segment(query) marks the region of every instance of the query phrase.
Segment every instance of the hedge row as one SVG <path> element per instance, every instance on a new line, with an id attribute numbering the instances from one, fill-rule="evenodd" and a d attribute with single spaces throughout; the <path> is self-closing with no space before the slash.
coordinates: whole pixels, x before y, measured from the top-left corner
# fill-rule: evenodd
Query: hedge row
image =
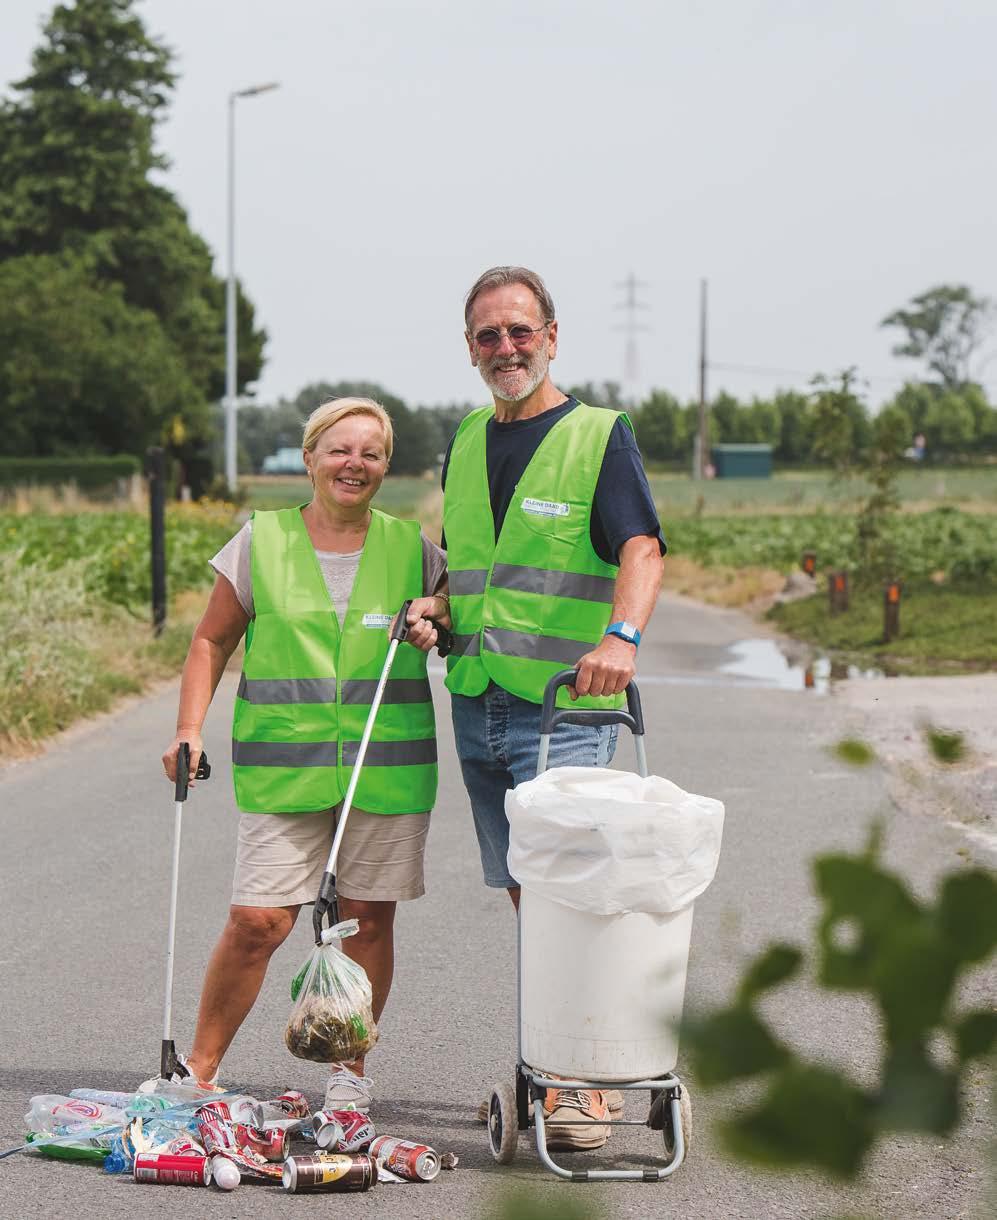
<path id="1" fill-rule="evenodd" d="M 93 490 L 108 487 L 141 471 L 141 463 L 138 457 L 131 455 L 118 456 L 21 458 L 0 458 L 0 487 L 11 487 L 29 485 L 63 485 L 74 482 L 82 490 Z"/>

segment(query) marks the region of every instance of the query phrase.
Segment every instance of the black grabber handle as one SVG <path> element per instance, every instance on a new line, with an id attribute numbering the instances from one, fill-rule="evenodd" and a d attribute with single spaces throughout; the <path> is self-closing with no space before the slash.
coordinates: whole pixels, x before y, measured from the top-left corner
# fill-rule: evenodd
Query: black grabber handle
<path id="1" fill-rule="evenodd" d="M 540 723 L 540 735 L 549 735 L 559 723 L 572 723 L 594 725 L 622 724 L 629 728 L 634 736 L 644 736 L 644 727 L 640 698 L 636 683 L 632 680 L 626 688 L 627 711 L 610 709 L 556 709 L 556 700 L 558 689 L 563 686 L 573 685 L 577 677 L 577 669 L 565 669 L 551 677 L 545 688 Z"/>
<path id="2" fill-rule="evenodd" d="M 175 801 L 183 802 L 187 799 L 190 776 L 190 750 L 189 743 L 185 741 L 180 743 L 178 751 L 175 790 Z M 195 775 L 195 779 L 206 779 L 210 777 L 211 770 L 206 753 L 202 750 Z"/>
<path id="3" fill-rule="evenodd" d="M 339 914 L 335 875 L 329 872 L 324 872 L 313 910 L 313 927 L 316 945 L 322 944 L 323 921 L 326 915 L 330 916 L 330 927 L 339 922 Z"/>
<path id="4" fill-rule="evenodd" d="M 407 620 L 407 615 L 412 599 L 404 602 L 398 613 L 390 638 L 401 642 L 406 640 L 410 629 Z M 429 619 L 438 634 L 436 649 L 440 657 L 446 657 L 451 651 L 453 644 L 453 634 L 436 619 Z"/>

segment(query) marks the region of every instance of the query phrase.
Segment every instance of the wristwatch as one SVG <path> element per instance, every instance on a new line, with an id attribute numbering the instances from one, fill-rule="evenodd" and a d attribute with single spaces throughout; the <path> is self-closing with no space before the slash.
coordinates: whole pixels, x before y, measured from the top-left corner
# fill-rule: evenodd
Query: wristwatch
<path id="1" fill-rule="evenodd" d="M 634 624 L 624 621 L 620 621 L 611 624 L 606 628 L 604 634 L 617 636 L 629 643 L 633 644 L 635 648 L 639 645 L 641 638 L 641 633 Z"/>

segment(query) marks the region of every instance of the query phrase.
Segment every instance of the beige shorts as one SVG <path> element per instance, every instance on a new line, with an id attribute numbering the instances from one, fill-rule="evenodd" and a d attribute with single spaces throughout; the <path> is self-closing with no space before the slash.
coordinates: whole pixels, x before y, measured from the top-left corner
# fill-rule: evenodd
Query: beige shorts
<path id="1" fill-rule="evenodd" d="M 241 813 L 232 894 L 232 905 L 263 907 L 301 905 L 315 900 L 328 857 L 335 829 L 338 807 L 316 813 L 292 814 Z M 351 809 L 338 856 L 336 875 L 337 891 L 342 897 L 371 901 L 392 901 L 418 898 L 425 893 L 423 863 L 430 813 L 382 815 Z"/>

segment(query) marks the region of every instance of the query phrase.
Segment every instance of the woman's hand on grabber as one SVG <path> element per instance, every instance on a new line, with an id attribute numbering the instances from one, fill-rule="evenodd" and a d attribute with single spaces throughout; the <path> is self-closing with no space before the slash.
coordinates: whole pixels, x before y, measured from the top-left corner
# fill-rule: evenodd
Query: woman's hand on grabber
<path id="1" fill-rule="evenodd" d="M 434 619 L 449 629 L 451 625 L 448 603 L 444 597 L 432 596 L 412 600 L 407 615 L 409 630 L 406 640 L 424 652 L 429 652 L 437 645 L 438 633 L 430 619 Z"/>
<path id="2" fill-rule="evenodd" d="M 188 744 L 190 753 L 189 772 L 189 788 L 194 786 L 197 769 L 203 747 L 202 739 L 199 730 L 182 728 L 177 730 L 176 736 L 162 757 L 164 769 L 170 781 L 175 783 L 177 770 L 177 758 L 180 746 L 184 741 Z"/>

